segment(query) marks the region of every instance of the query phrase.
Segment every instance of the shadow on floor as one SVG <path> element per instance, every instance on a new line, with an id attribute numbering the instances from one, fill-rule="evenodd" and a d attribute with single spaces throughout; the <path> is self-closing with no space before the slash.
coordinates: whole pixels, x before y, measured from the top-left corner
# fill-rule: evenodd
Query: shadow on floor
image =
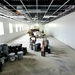
<path id="1" fill-rule="evenodd" d="M 24 56 L 36 56 L 36 55 L 29 52 L 26 52 L 28 53 Z"/>
<path id="2" fill-rule="evenodd" d="M 16 59 L 14 62 L 9 62 L 11 61 L 6 62 L 3 66 L 3 70 L 0 74 L 1 75 L 26 75 L 24 74 L 28 75 L 28 73 L 32 68 L 36 66 L 37 62 L 34 58 L 24 58 L 21 60 Z"/>
<path id="3" fill-rule="evenodd" d="M 51 47 L 51 54 L 59 55 L 62 54 L 67 54 L 65 49 L 64 48 L 60 48 L 60 49 L 57 47 Z"/>

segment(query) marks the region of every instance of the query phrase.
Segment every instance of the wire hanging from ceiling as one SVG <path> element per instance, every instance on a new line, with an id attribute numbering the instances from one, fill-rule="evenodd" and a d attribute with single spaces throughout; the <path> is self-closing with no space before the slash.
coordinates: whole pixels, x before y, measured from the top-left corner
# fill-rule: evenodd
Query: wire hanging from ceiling
<path id="1" fill-rule="evenodd" d="M 57 12 L 64 6 L 71 0 L 68 0 L 62 5 L 54 12 L 53 13 L 51 16 L 52 16 Z M 49 18 L 46 19 L 46 20 L 47 21 Z"/>
<path id="2" fill-rule="evenodd" d="M 23 0 L 20 0 L 20 1 L 25 9 L 29 15 L 29 16 L 31 19 L 32 21 L 32 18 L 28 11 L 26 7 L 22 1 Z"/>
<path id="3" fill-rule="evenodd" d="M 42 20 L 43 18 L 46 14 L 54 1 L 55 0 L 52 0 L 45 13 L 43 17 L 42 16 Z"/>

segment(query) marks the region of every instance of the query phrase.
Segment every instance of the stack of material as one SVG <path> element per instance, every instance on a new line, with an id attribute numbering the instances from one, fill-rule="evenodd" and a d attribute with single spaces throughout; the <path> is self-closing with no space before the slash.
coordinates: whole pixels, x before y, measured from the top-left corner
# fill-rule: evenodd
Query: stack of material
<path id="1" fill-rule="evenodd" d="M 40 31 L 36 31 L 32 33 L 36 36 L 34 37 L 38 38 L 42 36 L 41 35 Z"/>
<path id="2" fill-rule="evenodd" d="M 23 49 L 23 55 L 26 55 L 27 51 L 27 48 L 25 47 L 23 47 L 22 51 Z"/>
<path id="3" fill-rule="evenodd" d="M 22 51 L 22 44 L 13 44 L 9 45 L 9 53 L 10 53 L 14 52 L 17 56 L 17 52 L 19 51 Z"/>
<path id="4" fill-rule="evenodd" d="M 2 72 L 2 67 L 6 60 L 7 61 L 9 58 L 9 61 L 13 62 L 14 60 L 15 62 L 16 56 L 15 55 L 19 56 L 18 57 L 18 59 L 23 59 L 23 55 L 26 55 L 27 51 L 27 48 L 26 47 L 22 47 L 22 44 L 12 44 L 8 46 L 7 44 L 0 44 L 0 72 Z"/>

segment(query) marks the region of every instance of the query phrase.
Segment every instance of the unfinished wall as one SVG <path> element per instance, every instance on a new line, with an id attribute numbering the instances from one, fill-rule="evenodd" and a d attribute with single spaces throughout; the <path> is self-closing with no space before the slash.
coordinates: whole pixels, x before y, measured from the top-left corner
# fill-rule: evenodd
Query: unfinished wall
<path id="1" fill-rule="evenodd" d="M 67 15 L 63 17 L 49 23 L 45 25 L 45 29 L 46 27 L 45 31 L 48 35 L 52 35 L 57 39 L 70 46 L 75 49 L 75 12 L 72 13 Z"/>
<path id="2" fill-rule="evenodd" d="M 18 32 L 16 32 L 16 27 L 14 26 L 19 25 L 23 25 L 25 28 L 25 23 L 23 23 L 16 21 L 6 18 L 4 18 L 0 17 L 0 22 L 3 22 L 4 31 L 4 35 L 0 35 L 0 43 L 4 43 L 9 41 L 15 38 L 17 38 L 17 37 L 22 35 L 26 33 L 28 31 L 24 29 L 25 30 L 20 31 L 20 28 Z M 9 30 L 9 23 L 12 23 L 13 29 L 13 33 L 10 33 Z"/>

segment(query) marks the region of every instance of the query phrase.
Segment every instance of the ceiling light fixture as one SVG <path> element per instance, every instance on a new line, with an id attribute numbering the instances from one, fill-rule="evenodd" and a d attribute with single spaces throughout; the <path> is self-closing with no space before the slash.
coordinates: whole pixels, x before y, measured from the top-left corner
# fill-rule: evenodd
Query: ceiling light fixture
<path id="1" fill-rule="evenodd" d="M 56 17 L 58 16 L 46 15 L 42 18 L 48 18 L 52 17 Z"/>

